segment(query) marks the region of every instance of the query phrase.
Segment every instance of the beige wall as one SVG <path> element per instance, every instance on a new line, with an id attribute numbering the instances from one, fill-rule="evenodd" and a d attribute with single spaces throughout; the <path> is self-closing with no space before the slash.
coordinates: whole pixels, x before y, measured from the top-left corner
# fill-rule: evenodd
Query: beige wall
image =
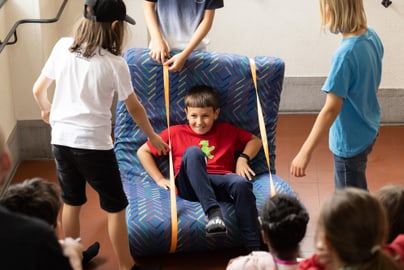
<path id="1" fill-rule="evenodd" d="M 10 134 L 16 123 L 16 120 L 14 104 L 12 87 L 10 77 L 11 79 L 9 65 L 10 67 L 9 57 L 9 53 L 6 48 L 0 55 L 0 80 L 1 84 L 0 89 L 0 124 L 4 131 L 6 138 L 8 138 Z M 9 29 L 13 25 L 7 24 L 8 18 L 5 5 L 0 10 L 0 39 L 3 40 L 7 34 Z"/>
<path id="2" fill-rule="evenodd" d="M 331 56 L 340 41 L 340 37 L 320 31 L 318 1 L 291 0 L 287 1 L 269 0 L 226 0 L 224 8 L 217 11 L 214 25 L 210 34 L 211 42 L 209 50 L 242 54 L 249 56 L 262 55 L 271 55 L 281 57 L 286 62 L 286 77 L 326 77 Z M 1 72 L 0 109 L 0 124 L 4 127 L 6 134 L 10 134 L 17 121 L 24 120 L 41 119 L 31 93 L 32 85 L 38 75 L 56 40 L 62 36 L 69 34 L 75 22 L 81 17 L 83 0 L 69 0 L 60 21 L 52 24 L 24 24 L 17 27 L 18 43 L 5 48 L 0 55 Z M 370 25 L 376 29 L 382 38 L 385 46 L 384 70 L 381 88 L 404 89 L 404 33 L 404 1 L 393 0 L 393 4 L 386 9 L 377 1 L 364 0 Z M 57 12 L 62 0 L 9 0 L 0 10 L 0 39 L 4 38 L 15 21 L 24 18 L 53 18 Z M 128 11 L 137 21 L 137 26 L 130 26 L 131 33 L 128 42 L 128 47 L 146 47 L 146 30 L 142 10 L 142 0 L 126 0 Z M 293 92 L 287 97 L 293 99 Z"/>

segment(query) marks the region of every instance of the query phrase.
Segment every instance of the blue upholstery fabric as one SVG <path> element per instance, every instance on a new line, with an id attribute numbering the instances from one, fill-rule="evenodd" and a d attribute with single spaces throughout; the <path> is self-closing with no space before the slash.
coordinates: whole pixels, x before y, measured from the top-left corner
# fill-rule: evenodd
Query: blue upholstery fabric
<path id="1" fill-rule="evenodd" d="M 127 218 L 132 255 L 136 257 L 165 254 L 169 252 L 171 238 L 170 205 L 169 192 L 159 187 L 146 173 L 137 158 L 136 151 L 145 141 L 146 137 L 129 115 L 123 102 L 118 102 L 116 112 L 115 135 L 115 149 L 125 190 L 129 200 L 127 211 Z M 221 93 L 221 112 L 218 121 L 225 121 L 250 131 L 259 136 L 256 95 L 252 79 L 248 58 L 240 55 L 224 53 L 204 52 L 193 52 L 188 59 L 183 70 L 176 73 L 170 73 L 170 119 L 171 125 L 186 123 L 184 108 L 184 97 L 186 90 L 195 85 L 205 84 L 215 88 Z M 199 203 L 187 201 L 177 196 L 178 220 L 178 242 L 176 252 L 212 250 L 242 246 L 235 218 L 233 204 L 221 203 L 229 235 L 221 238 L 206 238 L 204 228 L 207 220 Z M 162 66 L 150 59 L 148 49 L 134 48 L 127 51 L 124 55 L 130 69 L 134 90 L 145 108 L 152 125 L 157 132 L 167 128 L 163 84 Z M 277 57 L 257 56 L 255 60 L 257 68 L 258 89 L 264 116 L 271 159 L 271 167 L 276 191 L 294 194 L 290 186 L 275 174 L 275 134 L 279 104 L 284 75 L 284 62 Z M 269 176 L 264 153 L 262 149 L 251 165 L 258 175 L 254 181 L 254 192 L 257 198 L 257 207 L 260 212 L 265 199 L 270 195 Z M 157 162 L 163 173 L 168 175 L 168 163 L 166 158 L 160 158 Z"/>

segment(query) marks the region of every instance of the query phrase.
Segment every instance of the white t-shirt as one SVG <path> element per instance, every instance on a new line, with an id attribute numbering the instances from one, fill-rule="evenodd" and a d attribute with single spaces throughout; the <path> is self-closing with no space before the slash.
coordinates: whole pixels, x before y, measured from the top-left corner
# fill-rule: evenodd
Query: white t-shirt
<path id="1" fill-rule="evenodd" d="M 271 253 L 263 251 L 254 251 L 249 254 L 244 256 L 237 257 L 230 260 L 225 270 L 294 270 L 298 268 L 299 264 L 296 260 L 296 262 L 282 261 L 273 257 Z"/>
<path id="2" fill-rule="evenodd" d="M 56 44 L 41 73 L 51 79 L 56 80 L 56 86 L 50 116 L 50 122 L 52 129 L 52 144 L 60 145 L 83 149 L 108 150 L 114 148 L 111 136 L 111 119 L 112 115 L 110 110 L 115 92 L 120 100 L 125 100 L 133 91 L 128 65 L 122 57 L 114 55 L 104 49 L 95 51 L 93 56 L 85 58 L 79 53 L 70 53 L 69 48 L 73 42 L 73 38 L 61 38 Z"/>

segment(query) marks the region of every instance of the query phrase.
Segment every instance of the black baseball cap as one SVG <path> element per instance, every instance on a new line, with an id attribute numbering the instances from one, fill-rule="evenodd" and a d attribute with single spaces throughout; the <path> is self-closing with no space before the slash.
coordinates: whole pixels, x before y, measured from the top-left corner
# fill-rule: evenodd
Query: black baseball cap
<path id="1" fill-rule="evenodd" d="M 133 25 L 137 24 L 134 19 L 126 14 L 126 6 L 122 0 L 86 0 L 84 7 L 84 17 L 91 20 L 98 22 L 112 22 L 118 20 L 125 21 Z M 87 6 L 91 8 L 94 12 L 94 15 L 89 14 L 87 11 Z"/>

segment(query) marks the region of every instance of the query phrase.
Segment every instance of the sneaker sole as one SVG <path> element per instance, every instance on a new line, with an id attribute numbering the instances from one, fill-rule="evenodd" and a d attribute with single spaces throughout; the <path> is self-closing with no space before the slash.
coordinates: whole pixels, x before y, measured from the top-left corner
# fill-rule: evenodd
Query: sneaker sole
<path id="1" fill-rule="evenodd" d="M 220 237 L 227 236 L 227 229 L 226 231 L 216 232 L 210 232 L 212 233 L 207 232 L 204 234 L 208 237 Z"/>

